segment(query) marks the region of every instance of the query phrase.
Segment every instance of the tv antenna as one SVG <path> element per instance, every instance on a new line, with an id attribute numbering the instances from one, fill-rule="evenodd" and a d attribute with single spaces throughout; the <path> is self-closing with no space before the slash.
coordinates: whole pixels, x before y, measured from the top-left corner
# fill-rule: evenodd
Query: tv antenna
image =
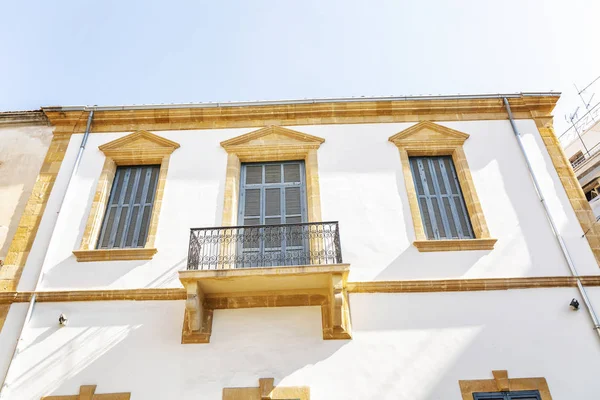
<path id="1" fill-rule="evenodd" d="M 573 85 L 582 104 L 576 108 L 573 112 L 564 116 L 565 120 L 570 125 L 567 129 L 559 138 L 564 145 L 568 145 L 573 139 L 578 138 L 582 143 L 587 154 L 588 151 L 581 137 L 586 131 L 600 119 L 600 101 L 595 101 L 595 89 L 594 85 L 600 80 L 600 75 L 588 84 L 580 90 L 575 83 Z M 580 113 L 584 114 L 580 117 Z"/>

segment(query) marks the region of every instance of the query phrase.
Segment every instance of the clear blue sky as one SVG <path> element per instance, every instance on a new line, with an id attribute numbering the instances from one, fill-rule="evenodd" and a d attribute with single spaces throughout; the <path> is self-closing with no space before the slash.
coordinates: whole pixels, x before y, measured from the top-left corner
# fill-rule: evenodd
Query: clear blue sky
<path id="1" fill-rule="evenodd" d="M 48 105 L 107 105 L 155 103 L 280 99 L 353 96 L 516 92 L 521 91 L 562 91 L 566 95 L 556 112 L 556 122 L 560 130 L 566 114 L 576 105 L 573 83 L 583 86 L 600 74 L 600 0 L 512 0 L 494 1 L 472 0 L 388 1 L 296 0 L 214 1 L 3 1 L 0 5 L 0 110 L 36 109 Z"/>

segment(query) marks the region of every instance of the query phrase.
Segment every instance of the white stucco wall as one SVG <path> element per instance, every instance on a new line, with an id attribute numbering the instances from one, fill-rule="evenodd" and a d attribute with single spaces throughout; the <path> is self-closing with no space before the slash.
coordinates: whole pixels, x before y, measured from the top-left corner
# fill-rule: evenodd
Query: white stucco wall
<path id="1" fill-rule="evenodd" d="M 318 153 L 323 220 L 339 220 L 344 261 L 351 264 L 351 280 L 383 280 L 567 275 L 568 271 L 536 194 L 508 121 L 442 122 L 446 126 L 471 134 L 464 148 L 491 235 L 499 240 L 492 251 L 420 253 L 412 245 L 414 233 L 398 152 L 395 146 L 387 141 L 388 137 L 412 125 L 407 123 L 306 126 L 292 127 L 296 130 L 326 138 Z M 220 226 L 222 213 L 226 155 L 219 142 L 254 130 L 249 128 L 191 131 L 162 131 L 156 133 L 182 144 L 172 155 L 161 212 L 156 245 L 159 253 L 150 261 L 77 263 L 71 252 L 79 246 L 104 158 L 97 147 L 128 133 L 91 134 L 79 169 L 68 190 L 54 230 L 50 222 L 42 226 L 19 288 L 24 289 L 33 286 L 40 264 L 44 269 L 43 289 L 135 288 L 144 287 L 178 287 L 177 271 L 184 268 L 187 253 L 189 228 Z M 598 274 L 598 269 L 591 252 L 533 121 L 522 120 L 517 122 L 548 204 L 581 274 Z M 55 186 L 60 189 L 66 185 L 82 135 L 74 135 Z M 56 211 L 61 197 L 53 193 L 47 208 Z"/>
<path id="2" fill-rule="evenodd" d="M 37 400 L 45 394 L 76 394 L 81 384 L 97 384 L 99 393 L 132 392 L 132 400 L 197 399 L 220 399 L 222 387 L 256 386 L 259 378 L 274 377 L 277 385 L 309 385 L 312 399 L 461 400 L 458 379 L 492 379 L 491 370 L 507 369 L 510 377 L 546 377 L 554 400 L 594 399 L 600 388 L 597 376 L 600 371 L 600 342 L 593 332 L 584 311 L 572 311 L 568 306 L 570 299 L 578 296 L 575 288 L 560 288 L 486 292 L 399 294 L 357 294 L 350 297 L 354 337 L 349 341 L 322 341 L 320 311 L 315 307 L 296 308 L 215 310 L 211 344 L 181 345 L 180 340 L 184 301 L 140 302 L 43 303 L 37 305 L 30 324 L 23 337 L 23 347 L 11 369 L 5 398 L 12 400 Z M 61 312 L 69 317 L 68 327 L 59 327 L 56 320 Z"/>
<path id="3" fill-rule="evenodd" d="M 0 260 L 4 260 L 6 256 L 13 237 L 15 233 L 43 161 L 52 138 L 52 128 L 44 125 L 36 125 L 32 126 L 6 126 L 0 127 Z"/>
<path id="4" fill-rule="evenodd" d="M 0 377 L 5 377 L 9 368 L 10 364 L 23 324 L 27 312 L 28 304 L 22 303 L 16 303 L 11 305 L 1 330 L 0 331 Z"/>

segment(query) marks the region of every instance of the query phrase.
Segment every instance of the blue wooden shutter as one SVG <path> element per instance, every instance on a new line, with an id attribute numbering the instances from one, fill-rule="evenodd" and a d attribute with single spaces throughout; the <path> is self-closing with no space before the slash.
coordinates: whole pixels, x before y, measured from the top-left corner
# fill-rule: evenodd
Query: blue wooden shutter
<path id="1" fill-rule="evenodd" d="M 262 265 L 291 265 L 290 257 L 300 258 L 300 254 L 304 254 L 305 246 L 302 234 L 302 226 L 286 227 L 280 225 L 285 224 L 300 224 L 306 221 L 306 203 L 304 165 L 302 161 L 242 164 L 238 222 L 245 227 L 243 231 L 244 238 L 241 248 L 242 255 L 239 264 L 243 267 Z M 259 224 L 263 227 L 248 228 Z M 295 264 L 302 264 L 300 260 Z"/>
<path id="2" fill-rule="evenodd" d="M 305 222 L 306 218 L 304 169 L 302 160 L 293 162 L 283 162 L 258 164 L 254 163 L 242 165 L 239 220 L 241 225 L 255 225 L 294 224 Z"/>
<path id="3" fill-rule="evenodd" d="M 465 239 L 474 238 L 473 232 L 453 162 L 451 156 L 437 156 L 435 157 L 410 157 L 409 161 L 414 181 L 425 232 L 428 239 Z"/>
<path id="4" fill-rule="evenodd" d="M 118 167 L 116 171 L 97 246 L 98 249 L 122 248 L 129 248 L 144 247 L 146 242 L 159 174 L 160 166 L 133 166 L 131 167 Z"/>
<path id="5" fill-rule="evenodd" d="M 533 390 L 529 391 L 521 391 L 499 392 L 487 392 L 473 393 L 473 399 L 476 400 L 541 400 L 541 396 L 538 390 Z"/>
<path id="6" fill-rule="evenodd" d="M 502 392 L 490 392 L 488 393 L 473 393 L 473 399 L 476 400 L 507 400 L 506 394 Z"/>

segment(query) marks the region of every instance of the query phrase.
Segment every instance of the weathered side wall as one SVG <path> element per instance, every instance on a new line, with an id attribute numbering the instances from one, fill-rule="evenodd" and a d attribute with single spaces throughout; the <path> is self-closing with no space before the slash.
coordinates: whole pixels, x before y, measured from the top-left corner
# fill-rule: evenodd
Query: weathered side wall
<path id="1" fill-rule="evenodd" d="M 13 237 L 15 233 L 43 161 L 52 137 L 52 128 L 44 125 L 26 126 L 0 126 L 0 260 L 4 260 Z"/>

